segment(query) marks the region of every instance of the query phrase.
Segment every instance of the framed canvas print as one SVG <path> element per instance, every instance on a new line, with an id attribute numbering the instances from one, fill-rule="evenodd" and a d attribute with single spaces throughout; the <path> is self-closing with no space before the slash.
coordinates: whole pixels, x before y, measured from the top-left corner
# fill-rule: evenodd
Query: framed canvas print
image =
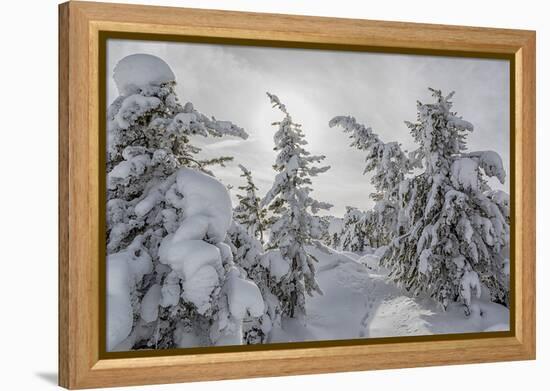
<path id="1" fill-rule="evenodd" d="M 65 388 L 83 388 L 528 359 L 535 358 L 535 32 L 527 31 L 79 2 L 60 4 L 60 319 L 59 380 Z"/>

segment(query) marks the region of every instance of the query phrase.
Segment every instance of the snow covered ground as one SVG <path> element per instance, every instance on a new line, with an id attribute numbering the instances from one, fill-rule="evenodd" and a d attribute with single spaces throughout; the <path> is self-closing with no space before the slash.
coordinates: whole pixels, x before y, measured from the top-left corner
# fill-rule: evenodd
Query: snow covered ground
<path id="1" fill-rule="evenodd" d="M 473 300 L 473 310 L 470 316 L 464 315 L 463 305 L 452 305 L 444 312 L 432 299 L 425 297 L 413 297 L 389 280 L 386 270 L 377 266 L 379 257 L 372 254 L 361 257 L 351 253 L 334 251 L 329 255 L 310 247 L 309 251 L 319 259 L 317 266 L 317 280 L 324 294 L 320 296 L 308 297 L 306 303 L 307 315 L 304 323 L 295 319 L 286 320 L 283 324 L 273 330 L 271 342 L 289 342 L 422 335 L 509 330 L 509 311 L 506 307 L 491 302 L 483 297 Z"/>

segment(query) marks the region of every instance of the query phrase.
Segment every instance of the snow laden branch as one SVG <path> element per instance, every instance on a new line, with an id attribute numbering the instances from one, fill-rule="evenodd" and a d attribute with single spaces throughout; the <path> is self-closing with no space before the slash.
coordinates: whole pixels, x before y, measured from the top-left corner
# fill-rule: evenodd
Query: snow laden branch
<path id="1" fill-rule="evenodd" d="M 273 124 L 278 127 L 274 135 L 275 149 L 278 153 L 273 167 L 277 173 L 273 185 L 262 201 L 262 205 L 268 206 L 273 216 L 268 247 L 274 250 L 288 266 L 288 270 L 280 280 L 278 294 L 283 310 L 283 315 L 287 317 L 302 317 L 305 313 L 305 294 L 322 293 L 315 279 L 315 257 L 306 252 L 306 246 L 311 244 L 320 237 L 319 220 L 315 215 L 319 210 L 331 208 L 330 204 L 313 199 L 310 194 L 312 190 L 312 177 L 327 171 L 329 166 L 318 167 L 314 164 L 320 163 L 326 157 L 312 155 L 305 148 L 307 142 L 299 124 L 294 123 L 285 106 L 276 95 L 267 93 L 273 106 L 280 109 L 285 117 L 280 121 Z"/>
<path id="2" fill-rule="evenodd" d="M 345 133 L 347 133 L 352 141 L 351 146 L 366 152 L 364 173 L 373 172 L 371 182 L 379 193 L 379 196 L 375 195 L 374 199 L 380 199 L 380 194 L 383 196 L 389 196 L 411 169 L 418 165 L 418 162 L 411 160 L 401 148 L 400 144 L 396 142 L 391 142 L 385 143 L 379 137 L 371 128 L 357 122 L 355 118 L 350 116 L 336 116 L 329 123 L 329 127 L 341 127 Z"/>
<path id="3" fill-rule="evenodd" d="M 275 95 L 271 94 L 268 92 L 266 93 L 269 98 L 273 108 L 277 108 L 283 112 L 284 114 L 288 115 L 288 113 L 286 109 L 286 106 L 280 102 L 279 98 Z"/>

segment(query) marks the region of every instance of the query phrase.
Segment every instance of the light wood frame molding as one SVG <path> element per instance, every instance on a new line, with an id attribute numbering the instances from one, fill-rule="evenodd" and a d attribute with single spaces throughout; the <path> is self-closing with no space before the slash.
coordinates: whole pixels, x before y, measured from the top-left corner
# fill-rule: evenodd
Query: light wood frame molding
<path id="1" fill-rule="evenodd" d="M 303 374 L 530 359 L 535 357 L 535 32 L 531 31 L 329 18 L 83 2 L 73 1 L 59 5 L 59 384 L 69 389 Z M 467 52 L 474 56 L 508 55 L 515 65 L 511 79 L 514 84 L 512 123 L 515 153 L 510 155 L 515 177 L 511 190 L 514 194 L 513 223 L 515 241 L 512 283 L 515 287 L 512 332 L 506 337 L 423 341 L 389 341 L 371 344 L 250 351 L 236 351 L 149 357 L 101 358 L 99 346 L 99 223 L 100 158 L 99 115 L 106 109 L 99 106 L 99 36 L 101 31 L 144 33 L 200 37 L 207 39 L 231 39 L 303 45 L 336 46 L 363 50 L 384 48 L 396 52 L 421 52 L 444 51 L 450 54 Z"/>

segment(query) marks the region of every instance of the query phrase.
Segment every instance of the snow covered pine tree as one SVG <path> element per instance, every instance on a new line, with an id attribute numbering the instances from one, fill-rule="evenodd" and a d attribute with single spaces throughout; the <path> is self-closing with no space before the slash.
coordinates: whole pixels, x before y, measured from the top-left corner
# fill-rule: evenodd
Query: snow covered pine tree
<path id="1" fill-rule="evenodd" d="M 261 205 L 261 201 L 256 193 L 258 189 L 253 181 L 252 174 L 246 167 L 238 165 L 242 172 L 241 177 L 246 178 L 246 184 L 237 188 L 245 193 L 236 195 L 240 203 L 234 208 L 233 215 L 234 221 L 228 232 L 227 243 L 231 246 L 235 264 L 243 268 L 249 278 L 253 280 L 259 288 L 264 299 L 265 307 L 264 314 L 259 317 L 247 316 L 243 322 L 243 339 L 246 344 L 252 344 L 265 343 L 269 338 L 269 333 L 280 312 L 277 298 L 271 292 L 272 284 L 270 271 L 263 260 L 264 253 L 263 244 L 263 235 L 267 211 Z"/>
<path id="2" fill-rule="evenodd" d="M 273 293 L 276 280 L 271 271 L 271 266 L 264 252 L 262 245 L 258 239 L 250 235 L 246 228 L 234 220 L 228 232 L 226 241 L 231 248 L 234 258 L 234 262 L 245 271 L 247 275 L 259 288 L 264 300 L 264 313 L 260 316 L 253 316 L 248 314 L 243 321 L 243 341 L 247 344 L 256 344 L 268 342 L 273 325 L 279 323 L 280 311 L 279 300 Z"/>
<path id="3" fill-rule="evenodd" d="M 386 244 L 390 237 L 400 230 L 398 218 L 399 206 L 399 186 L 412 168 L 418 167 L 418 161 L 408 158 L 398 142 L 384 143 L 372 129 L 356 122 L 355 118 L 346 116 L 336 116 L 329 123 L 330 127 L 341 126 L 352 140 L 351 146 L 366 152 L 366 165 L 363 173 L 373 173 L 371 180 L 376 192 L 369 195 L 376 202 L 375 206 L 364 219 L 364 232 L 369 231 L 370 239 L 364 238 L 369 242 L 380 244 Z"/>
<path id="4" fill-rule="evenodd" d="M 245 195 L 239 194 L 236 195 L 240 203 L 235 207 L 233 216 L 235 220 L 245 227 L 251 236 L 259 239 L 263 245 L 264 239 L 263 235 L 265 228 L 265 223 L 267 215 L 267 210 L 261 206 L 261 201 L 257 194 L 258 189 L 254 183 L 251 172 L 247 168 L 242 165 L 238 165 L 242 172 L 241 176 L 247 180 L 246 185 L 237 187 L 238 189 L 244 191 Z"/>
<path id="5" fill-rule="evenodd" d="M 345 251 L 349 251 L 357 253 L 362 253 L 366 244 L 366 236 L 365 227 L 366 223 L 365 219 L 367 215 L 356 208 L 347 206 L 346 208 L 346 212 L 343 219 L 343 226 L 340 237 L 341 249 Z"/>
<path id="6" fill-rule="evenodd" d="M 282 121 L 273 123 L 279 127 L 274 136 L 275 149 L 278 153 L 274 167 L 277 172 L 274 183 L 262 201 L 262 205 L 268 205 L 274 216 L 274 221 L 270 228 L 270 236 L 268 246 L 274 254 L 267 254 L 270 262 L 281 261 L 287 264 L 287 271 L 280 281 L 278 296 L 281 303 L 283 316 L 293 318 L 302 318 L 305 313 L 305 294 L 322 293 L 316 281 L 314 262 L 318 261 L 306 251 L 306 245 L 319 244 L 316 240 L 321 234 L 317 225 L 319 221 L 314 214 L 323 209 L 329 209 L 332 205 L 313 199 L 310 195 L 311 178 L 328 170 L 329 166 L 317 167 L 312 164 L 322 162 L 325 157 L 312 155 L 303 147 L 307 142 L 299 124 L 294 123 L 284 104 L 282 104 L 277 96 L 267 93 L 271 103 L 285 115 Z"/>
<path id="7" fill-rule="evenodd" d="M 248 137 L 243 130 L 229 122 L 211 119 L 196 111 L 190 102 L 181 107 L 175 93 L 175 77 L 169 66 L 160 58 L 145 54 L 135 54 L 124 58 L 115 66 L 114 79 L 120 94 L 109 107 L 107 122 L 107 350 L 123 350 L 147 348 L 166 348 L 217 344 L 240 343 L 240 322 L 248 311 L 259 315 L 263 314 L 263 302 L 257 287 L 252 282 L 244 280 L 233 264 L 231 251 L 223 241 L 231 223 L 231 202 L 226 189 L 220 182 L 200 171 L 204 165 L 194 157 L 200 150 L 189 142 L 189 135 Z"/>
<path id="8" fill-rule="evenodd" d="M 445 308 L 452 302 L 458 301 L 464 303 L 466 315 L 471 312 L 473 291 L 479 298 L 482 284 L 487 287 L 493 301 L 508 305 L 509 299 L 509 277 L 507 273 L 509 246 L 509 202 L 507 193 L 491 190 L 486 178 L 495 177 L 503 184 L 505 180 L 505 173 L 500 156 L 493 151 L 467 152 L 465 137 L 468 132 L 473 132 L 473 125 L 457 116 L 451 109 L 453 92 L 445 97 L 441 91 L 430 89 L 435 99 L 434 104 L 417 104 L 418 114 L 416 123 L 406 123 L 419 148 L 407 157 L 397 146 L 387 154 L 385 146 L 381 153 L 378 145 L 386 146 L 371 129 L 356 123 L 353 117 L 336 117 L 330 122 L 331 126 L 339 125 L 352 134 L 355 146 L 368 151 L 366 172 L 375 170 L 375 180 L 389 176 L 382 172 L 388 167 L 390 181 L 382 180 L 384 185 L 376 188 L 385 191 L 383 198 L 398 206 L 397 221 L 389 249 L 384 255 L 382 263 L 392 270 L 391 277 L 413 293 L 426 292 Z M 425 167 L 422 173 L 406 178 L 412 167 Z"/>

